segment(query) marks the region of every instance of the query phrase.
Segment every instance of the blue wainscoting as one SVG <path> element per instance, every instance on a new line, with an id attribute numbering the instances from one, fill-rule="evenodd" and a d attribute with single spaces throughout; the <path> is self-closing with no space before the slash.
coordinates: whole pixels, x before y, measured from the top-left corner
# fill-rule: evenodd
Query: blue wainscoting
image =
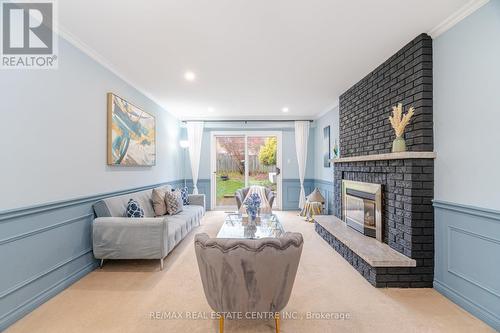
<path id="1" fill-rule="evenodd" d="M 0 332 L 10 325 L 76 281 L 96 268 L 98 262 L 93 258 L 91 238 L 91 226 L 94 215 L 92 208 L 92 204 L 101 199 L 106 197 L 134 192 L 155 187 L 164 184 L 158 184 L 143 187 L 46 204 L 0 212 L 0 261 L 1 265 L 0 284 Z M 164 183 L 176 186 L 182 185 L 182 181 Z"/>
<path id="2" fill-rule="evenodd" d="M 434 201 L 435 213 L 435 271 L 434 288 L 471 313 L 500 331 L 500 212 L 486 209 L 439 201 Z"/>
<path id="3" fill-rule="evenodd" d="M 282 196 L 283 194 L 282 203 L 282 210 L 299 210 L 298 206 L 299 204 L 300 187 L 300 183 L 299 179 L 282 179 Z M 306 195 L 314 190 L 314 179 L 304 179 L 304 187 Z"/>

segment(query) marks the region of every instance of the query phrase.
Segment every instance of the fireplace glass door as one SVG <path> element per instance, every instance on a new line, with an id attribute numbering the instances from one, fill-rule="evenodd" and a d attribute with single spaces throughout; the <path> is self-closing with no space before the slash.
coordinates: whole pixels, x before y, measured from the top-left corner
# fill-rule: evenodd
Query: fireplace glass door
<path id="1" fill-rule="evenodd" d="M 381 188 L 381 184 L 368 183 L 344 180 L 342 182 L 342 201 L 343 219 L 348 226 L 369 237 L 373 237 L 382 242 L 382 224 L 381 203 L 382 199 Z"/>
<path id="2" fill-rule="evenodd" d="M 375 201 L 350 195 L 346 195 L 346 221 L 348 225 L 362 233 L 368 236 L 372 237 L 376 237 L 375 220 Z"/>

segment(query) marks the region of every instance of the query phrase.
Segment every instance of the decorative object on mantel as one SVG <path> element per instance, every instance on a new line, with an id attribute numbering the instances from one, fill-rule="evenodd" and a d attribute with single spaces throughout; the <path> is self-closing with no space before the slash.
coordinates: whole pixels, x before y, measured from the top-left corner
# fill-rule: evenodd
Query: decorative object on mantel
<path id="1" fill-rule="evenodd" d="M 306 202 L 304 207 L 300 213 L 300 217 L 301 216 L 305 217 L 305 220 L 309 222 L 314 222 L 314 215 L 320 215 L 324 212 L 323 204 L 325 203 L 325 199 L 321 193 L 318 188 L 315 188 L 307 198 Z"/>
<path id="2" fill-rule="evenodd" d="M 406 127 L 409 123 L 414 113 L 414 108 L 410 107 L 407 113 L 403 115 L 403 107 L 400 102 L 397 106 L 393 106 L 392 116 L 389 117 L 391 125 L 395 132 L 396 138 L 393 142 L 392 152 L 402 152 L 406 151 L 406 146 L 404 138 L 404 131 Z"/>
<path id="3" fill-rule="evenodd" d="M 334 141 L 333 150 L 333 154 L 332 159 L 335 159 L 339 157 L 339 149 L 336 138 Z"/>

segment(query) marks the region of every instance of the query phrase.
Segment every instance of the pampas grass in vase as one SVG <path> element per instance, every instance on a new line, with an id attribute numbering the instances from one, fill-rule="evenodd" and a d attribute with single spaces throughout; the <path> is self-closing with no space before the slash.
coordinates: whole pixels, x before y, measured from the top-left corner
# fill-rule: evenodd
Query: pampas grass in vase
<path id="1" fill-rule="evenodd" d="M 392 152 L 402 152 L 406 151 L 406 146 L 404 138 L 404 131 L 406 127 L 409 123 L 411 119 L 414 114 L 414 108 L 410 107 L 407 113 L 403 115 L 403 107 L 400 102 L 397 106 L 393 106 L 392 114 L 389 118 L 391 125 L 395 132 L 396 138 L 393 142 Z"/>

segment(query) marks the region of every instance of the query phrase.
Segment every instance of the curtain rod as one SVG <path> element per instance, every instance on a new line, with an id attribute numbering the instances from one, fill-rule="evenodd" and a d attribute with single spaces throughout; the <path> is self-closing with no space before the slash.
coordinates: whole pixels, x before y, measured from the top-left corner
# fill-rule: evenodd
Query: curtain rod
<path id="1" fill-rule="evenodd" d="M 302 121 L 306 121 L 313 122 L 313 120 L 309 119 L 296 119 L 298 120 L 291 119 L 277 120 L 279 119 L 268 120 L 260 119 L 262 120 L 257 119 L 254 119 L 250 120 L 182 120 L 183 124 L 184 123 L 191 121 L 204 122 L 216 122 L 214 123 L 220 122 L 224 123 L 225 122 L 241 122 L 245 123 L 252 122 L 289 122 Z"/>

